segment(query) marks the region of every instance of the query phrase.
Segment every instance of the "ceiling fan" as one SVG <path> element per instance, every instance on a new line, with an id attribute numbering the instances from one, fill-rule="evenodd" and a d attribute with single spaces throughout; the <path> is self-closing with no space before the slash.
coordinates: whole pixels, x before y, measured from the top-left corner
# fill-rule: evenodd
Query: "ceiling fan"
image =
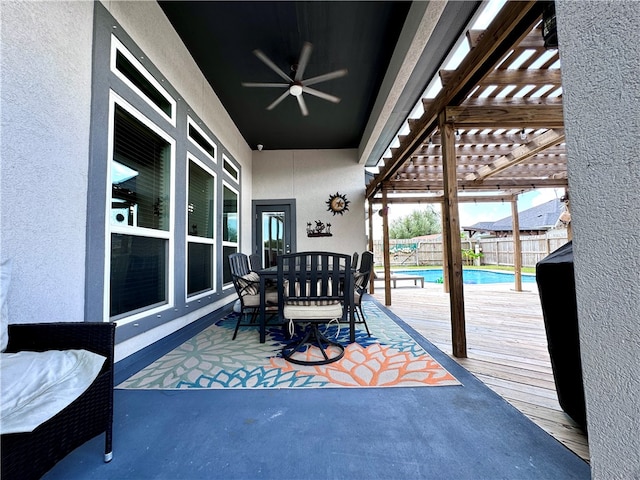
<path id="1" fill-rule="evenodd" d="M 348 73 L 347 69 L 343 69 L 332 72 L 307 79 L 303 79 L 304 72 L 307 66 L 313 46 L 310 42 L 305 42 L 302 48 L 298 64 L 291 67 L 294 76 L 288 75 L 283 71 L 258 48 L 252 52 L 263 62 L 288 83 L 266 83 L 244 82 L 241 84 L 246 87 L 286 87 L 287 89 L 283 94 L 267 107 L 267 110 L 271 110 L 284 100 L 289 94 L 296 98 L 303 116 L 307 116 L 309 112 L 302 94 L 305 93 L 336 103 L 340 102 L 340 98 L 317 90 L 309 87 L 312 85 L 344 76 Z"/>

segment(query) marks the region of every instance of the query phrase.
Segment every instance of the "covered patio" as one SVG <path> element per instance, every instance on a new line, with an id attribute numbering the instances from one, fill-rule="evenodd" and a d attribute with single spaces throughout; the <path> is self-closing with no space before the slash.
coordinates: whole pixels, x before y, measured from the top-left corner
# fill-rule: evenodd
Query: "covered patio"
<path id="1" fill-rule="evenodd" d="M 341 42 L 356 49 L 373 44 L 350 40 L 358 20 L 340 19 L 334 31 L 348 33 L 334 43 L 314 41 L 319 69 L 309 77 L 351 67 L 328 98 L 309 98 L 309 119 L 293 89 L 273 113 L 267 91 L 252 100 L 240 82 L 264 80 L 214 60 L 212 69 L 201 65 L 164 9 L 188 2 L 38 2 L 2 2 L 2 145 L 1 254 L 14 263 L 7 300 L 11 323 L 101 322 L 117 324 L 115 360 L 120 379 L 227 313 L 235 299 L 225 262 L 231 252 L 261 250 L 257 207 L 291 208 L 294 250 L 324 249 L 346 253 L 367 250 L 365 210 L 371 218 L 396 203 L 439 202 L 443 213 L 445 285 L 434 290 L 400 286 L 377 291 L 373 300 L 459 380 L 465 387 L 331 390 L 183 391 L 115 391 L 114 461 L 103 463 L 100 435 L 72 452 L 45 478 L 455 478 L 631 478 L 640 466 L 638 390 L 639 386 L 638 188 L 638 8 L 629 0 L 614 2 L 556 0 L 559 46 L 544 45 L 540 21 L 551 2 L 507 1 L 494 21 L 464 33 L 473 46 L 463 59 L 442 64 L 415 112 L 400 92 L 421 90 L 431 75 L 415 68 L 422 53 L 434 68 L 445 55 L 427 47 L 449 48 L 436 33 L 458 34 L 469 17 L 454 12 L 494 2 L 410 2 L 409 32 L 395 32 L 419 51 L 386 45 L 388 56 L 369 70 L 380 74 L 381 92 L 364 95 L 362 85 L 338 91 L 359 72 L 341 58 Z M 473 290 L 462 286 L 458 206 L 461 202 L 510 201 L 517 219 L 517 196 L 531 188 L 570 188 L 580 333 L 590 445 L 560 431 L 575 429 L 556 408 L 537 315 L 514 299 L 535 298 L 516 281 L 508 305 L 485 291 L 478 297 L 491 304 L 477 307 Z M 295 27 L 279 28 L 285 16 L 270 22 L 277 34 L 266 35 L 238 15 L 241 29 L 221 20 L 225 5 L 246 8 L 261 26 L 265 17 L 245 2 L 189 2 L 191 6 L 219 7 L 202 27 L 196 43 L 205 53 L 218 51 L 254 71 L 272 74 L 251 50 L 262 48 L 286 70 L 295 65 L 311 17 L 288 15 Z M 125 179 L 113 175 L 123 146 L 139 146 L 141 138 L 150 142 L 135 163 L 144 211 L 114 212 L 114 187 Z M 321 127 L 335 127 L 353 98 L 369 97 L 363 130 L 343 144 L 327 143 Z M 233 83 L 242 116 L 237 117 L 207 73 L 218 73 Z M 513 324 L 528 337 L 514 341 L 490 322 L 521 315 Z M 330 219 L 332 237 L 309 238 L 304 224 Z M 350 200 L 348 216 L 327 212 L 327 198 L 346 196 Z M 270 129 L 286 141 L 271 147 L 258 136 Z M 292 5 L 323 7 L 335 2 L 272 2 L 286 10 Z M 264 36 L 259 42 L 230 41 L 231 34 Z M 206 196 L 193 195 L 199 180 L 212 187 Z M 253 133 L 245 136 L 240 117 L 253 121 Z M 308 125 L 313 145 L 295 132 Z M 116 276 L 126 268 L 142 276 Z M 187 18 L 185 32 L 196 30 Z M 379 2 L 343 2 L 355 6 Z M 200 214 L 200 228 L 190 220 Z M 234 55 L 225 45 L 243 50 Z"/>

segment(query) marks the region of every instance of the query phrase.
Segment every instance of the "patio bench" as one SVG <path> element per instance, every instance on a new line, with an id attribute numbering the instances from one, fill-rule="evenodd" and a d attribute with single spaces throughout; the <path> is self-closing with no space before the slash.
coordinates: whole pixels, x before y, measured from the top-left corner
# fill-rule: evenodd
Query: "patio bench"
<path id="1" fill-rule="evenodd" d="M 424 277 L 416 275 L 406 274 L 398 274 L 390 273 L 390 280 L 392 283 L 392 287 L 395 288 L 397 287 L 397 281 L 406 280 L 414 282 L 414 286 L 417 286 L 419 281 L 422 289 L 424 286 Z M 375 274 L 373 278 L 377 281 L 384 281 L 386 277 Z"/>

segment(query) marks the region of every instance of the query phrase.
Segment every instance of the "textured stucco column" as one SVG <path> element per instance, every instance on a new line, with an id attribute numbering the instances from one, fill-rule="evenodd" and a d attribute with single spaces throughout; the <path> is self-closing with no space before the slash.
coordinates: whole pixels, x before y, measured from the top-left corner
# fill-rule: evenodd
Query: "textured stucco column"
<path id="1" fill-rule="evenodd" d="M 0 157 L 0 256 L 13 259 L 13 269 L 9 297 L 9 323 L 23 323 L 65 321 L 84 321 L 87 185 L 87 160 L 89 149 L 89 124 L 91 108 L 91 67 L 93 8 L 92 2 L 68 2 L 0 1 L 1 34 L 0 49 L 1 138 Z"/>
<path id="2" fill-rule="evenodd" d="M 635 1 L 560 1 L 556 5 L 561 57 L 575 264 L 576 288 L 592 470 L 593 479 L 623 479 L 640 478 L 640 291 L 640 160 L 638 156 L 640 139 L 640 5 Z"/>

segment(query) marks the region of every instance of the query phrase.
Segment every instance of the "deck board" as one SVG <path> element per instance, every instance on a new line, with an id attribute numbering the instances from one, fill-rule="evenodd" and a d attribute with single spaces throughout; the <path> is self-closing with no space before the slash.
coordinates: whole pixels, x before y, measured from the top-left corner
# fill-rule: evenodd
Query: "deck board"
<path id="1" fill-rule="evenodd" d="M 515 292 L 513 284 L 464 285 L 464 296 L 468 358 L 458 359 L 452 356 L 449 298 L 442 285 L 426 283 L 424 288 L 409 286 L 399 286 L 391 291 L 392 305 L 388 308 L 442 351 L 456 361 L 535 423 L 581 458 L 589 461 L 587 434 L 561 409 L 558 400 L 549 355 L 538 291 L 536 284 L 524 283 L 522 292 Z M 384 305 L 384 290 L 382 284 L 376 284 L 374 297 Z"/>

